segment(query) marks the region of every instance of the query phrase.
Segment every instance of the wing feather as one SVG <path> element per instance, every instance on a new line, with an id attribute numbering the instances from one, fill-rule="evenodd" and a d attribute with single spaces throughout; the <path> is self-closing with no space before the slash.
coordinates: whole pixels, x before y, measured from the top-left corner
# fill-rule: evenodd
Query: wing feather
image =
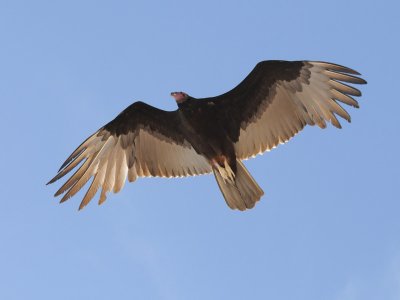
<path id="1" fill-rule="evenodd" d="M 80 210 L 86 206 L 96 194 L 101 185 L 103 184 L 107 167 L 108 160 L 103 160 L 100 165 L 99 167 L 99 171 L 94 175 L 94 178 L 88 190 L 85 195 L 80 204 L 79 209 Z"/>
<path id="2" fill-rule="evenodd" d="M 128 165 L 125 150 L 120 147 L 117 148 L 118 153 L 116 155 L 117 159 L 116 166 L 116 177 L 114 186 L 113 191 L 114 193 L 118 193 L 123 187 L 125 183 L 128 172 Z"/>
<path id="3" fill-rule="evenodd" d="M 359 105 L 357 101 L 350 96 L 340 92 L 338 90 L 332 89 L 330 92 L 333 99 L 354 107 L 359 109 Z"/>

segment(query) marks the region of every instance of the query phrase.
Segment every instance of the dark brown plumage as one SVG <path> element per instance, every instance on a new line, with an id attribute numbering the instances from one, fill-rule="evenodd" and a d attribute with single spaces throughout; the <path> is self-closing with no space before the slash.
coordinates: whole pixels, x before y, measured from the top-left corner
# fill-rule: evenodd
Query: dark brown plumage
<path id="1" fill-rule="evenodd" d="M 141 102 L 133 103 L 110 122 L 101 128 L 78 147 L 64 163 L 57 174 L 49 183 L 53 183 L 82 163 L 77 170 L 56 193 L 55 197 L 64 193 L 61 203 L 74 195 L 93 177 L 92 182 L 80 205 L 81 210 L 93 197 L 101 187 L 99 204 L 103 203 L 108 191 L 118 192 L 123 186 L 127 178 L 131 182 L 142 176 L 178 177 L 213 173 L 229 208 L 243 210 L 253 207 L 264 193 L 248 172 L 241 161 L 269 150 L 287 141 L 301 130 L 306 125 L 317 125 L 322 128 L 326 128 L 326 121 L 330 122 L 336 127 L 341 128 L 337 115 L 350 122 L 350 115 L 337 103 L 340 102 L 357 108 L 359 103 L 350 96 L 361 96 L 360 91 L 343 83 L 364 84 L 364 80 L 356 76 L 360 74 L 353 70 L 339 65 L 323 62 L 299 61 L 262 61 L 252 71 L 238 86 L 226 93 L 212 98 L 196 99 L 182 92 L 176 92 L 171 94 L 176 100 L 179 108 L 174 111 L 164 111 Z"/>

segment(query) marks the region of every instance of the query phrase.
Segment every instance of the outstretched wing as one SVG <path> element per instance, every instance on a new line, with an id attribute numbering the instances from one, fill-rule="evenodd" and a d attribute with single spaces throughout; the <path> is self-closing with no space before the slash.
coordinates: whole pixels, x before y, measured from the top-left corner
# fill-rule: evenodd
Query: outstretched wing
<path id="1" fill-rule="evenodd" d="M 350 115 L 339 105 L 338 101 L 357 108 L 359 103 L 350 96 L 360 96 L 361 92 L 355 88 L 343 83 L 366 84 L 364 80 L 355 76 L 360 74 L 352 69 L 331 63 L 307 61 L 265 61 L 259 63 L 247 77 L 234 89 L 222 95 L 212 98 L 204 99 L 214 103 L 220 114 L 224 115 L 228 133 L 235 144 L 236 155 L 240 159 L 246 159 L 269 150 L 281 143 L 285 143 L 302 129 L 306 124 L 317 125 L 322 128 L 326 128 L 326 121 L 331 122 L 336 127 L 341 128 L 337 115 L 350 122 Z"/>
<path id="2" fill-rule="evenodd" d="M 167 112 L 153 107 L 142 102 L 136 102 L 124 110 L 113 120 L 93 134 L 76 149 L 63 164 L 58 173 L 49 183 L 52 183 L 69 173 L 73 169 L 83 162 L 77 170 L 56 193 L 55 197 L 65 193 L 61 201 L 62 203 L 74 195 L 93 177 L 93 180 L 79 207 L 80 210 L 89 203 L 101 186 L 102 190 L 98 204 L 105 202 L 107 192 L 112 191 L 116 193 L 122 189 L 127 177 L 130 182 L 135 181 L 137 177 L 181 177 L 211 173 L 211 168 L 206 159 L 195 151 L 180 130 L 178 111 Z"/>

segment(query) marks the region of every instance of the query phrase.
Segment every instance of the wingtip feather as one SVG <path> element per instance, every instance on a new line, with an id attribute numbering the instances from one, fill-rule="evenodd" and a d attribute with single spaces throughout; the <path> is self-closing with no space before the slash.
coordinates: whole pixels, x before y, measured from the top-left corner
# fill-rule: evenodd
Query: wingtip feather
<path id="1" fill-rule="evenodd" d="M 331 70 L 337 71 L 350 74 L 357 75 L 362 75 L 357 71 L 355 70 L 345 66 L 333 63 L 322 61 L 311 61 L 308 63 L 310 63 L 314 65 L 320 66 L 326 69 Z"/>

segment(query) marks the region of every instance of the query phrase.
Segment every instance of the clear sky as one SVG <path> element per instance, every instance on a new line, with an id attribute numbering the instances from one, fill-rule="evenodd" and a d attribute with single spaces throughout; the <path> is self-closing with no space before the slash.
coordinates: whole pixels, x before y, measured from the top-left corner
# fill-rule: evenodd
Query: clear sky
<path id="1" fill-rule="evenodd" d="M 111 1 L 4 1 L 0 2 L 0 117 L 1 133 L 0 299 L 316 299 L 339 300 L 400 299 L 400 225 L 399 120 L 400 102 L 398 92 L 400 6 L 398 1 Z M 343 130 L 307 128 L 289 143 L 245 163 L 266 194 L 255 209 L 243 213 L 228 209 L 212 175 L 178 179 L 140 179 L 133 184 L 127 184 L 121 193 L 109 195 L 107 202 L 99 208 L 94 201 L 81 212 L 76 212 L 83 192 L 62 205 L 52 195 L 60 185 L 45 186 L 63 161 L 85 138 L 114 117 L 132 102 L 140 100 L 164 109 L 175 110 L 175 102 L 169 95 L 170 91 L 183 90 L 196 97 L 207 97 L 225 92 L 242 80 L 258 61 L 268 59 L 303 59 L 332 61 L 358 70 L 368 82 L 363 91 L 359 110 L 351 108 L 352 124 L 344 123 Z"/>

